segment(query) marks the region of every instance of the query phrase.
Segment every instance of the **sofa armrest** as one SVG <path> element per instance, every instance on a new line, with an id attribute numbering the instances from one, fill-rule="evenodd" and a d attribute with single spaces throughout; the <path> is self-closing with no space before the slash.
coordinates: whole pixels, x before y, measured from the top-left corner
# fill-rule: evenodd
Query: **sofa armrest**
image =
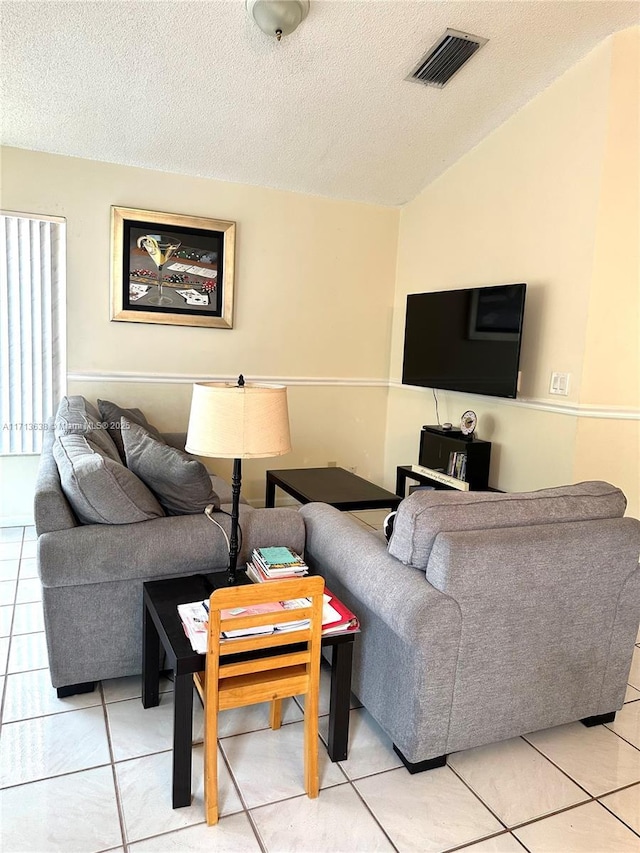
<path id="1" fill-rule="evenodd" d="M 240 551 L 240 560 L 248 561 L 254 548 L 285 545 L 289 547 L 296 552 L 302 554 L 305 546 L 305 524 L 297 509 L 291 508 L 253 508 L 248 505 L 240 504 L 240 522 L 242 533 L 242 545 Z"/>
<path id="2" fill-rule="evenodd" d="M 445 754 L 450 711 L 455 682 L 456 665 L 461 633 L 461 613 L 456 601 L 431 586 L 422 571 L 404 565 L 389 554 L 384 539 L 361 527 L 354 518 L 325 504 L 308 504 L 299 510 L 305 522 L 307 539 L 306 557 L 315 570 L 326 578 L 329 588 L 351 608 L 361 620 L 361 634 L 355 643 L 352 685 L 355 693 L 409 761 L 415 762 Z"/>
<path id="3" fill-rule="evenodd" d="M 43 434 L 43 448 L 39 464 L 35 486 L 34 503 L 34 517 L 37 534 L 76 528 L 78 523 L 72 510 L 63 493 L 57 466 L 52 453 L 52 448 L 54 440 L 54 418 L 48 420 L 47 428 Z"/>
<path id="4" fill-rule="evenodd" d="M 305 553 L 316 571 L 322 575 L 324 570 L 360 601 L 366 607 L 377 614 L 396 634 L 407 640 L 416 641 L 426 631 L 431 632 L 433 628 L 432 610 L 437 610 L 440 618 L 443 614 L 443 607 L 448 619 L 453 615 L 457 625 L 459 618 L 459 612 L 456 604 L 450 597 L 435 589 L 426 579 L 424 571 L 405 566 L 388 553 L 385 540 L 366 530 L 351 516 L 323 503 L 310 503 L 300 508 L 299 513 L 304 520 L 306 531 Z M 340 590 L 331 588 L 333 592 L 340 597 Z"/>

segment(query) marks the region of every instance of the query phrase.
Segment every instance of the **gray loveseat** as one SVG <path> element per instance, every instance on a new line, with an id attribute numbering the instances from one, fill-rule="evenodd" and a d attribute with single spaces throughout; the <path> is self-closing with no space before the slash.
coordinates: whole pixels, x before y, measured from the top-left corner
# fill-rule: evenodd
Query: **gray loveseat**
<path id="1" fill-rule="evenodd" d="M 45 629 L 52 683 L 60 696 L 93 689 L 94 681 L 141 673 L 142 585 L 144 581 L 203 572 L 224 571 L 228 564 L 228 549 L 223 533 L 202 511 L 169 515 L 142 483 L 137 484 L 135 475 L 125 468 L 107 432 L 95 423 L 101 418 L 96 409 L 80 397 L 67 398 L 64 416 L 59 411 L 46 433 L 37 479 L 34 508 L 36 529 L 38 569 L 42 583 Z M 64 470 L 70 488 L 78 485 L 78 444 L 85 444 L 82 452 L 110 483 L 116 477 L 146 494 L 146 511 L 154 517 L 129 523 L 81 523 L 77 513 L 94 511 L 97 500 L 81 483 L 74 510 L 62 488 L 59 465 L 70 461 L 71 468 Z M 304 524 L 295 509 L 255 509 L 243 502 L 240 508 L 240 523 L 243 539 L 239 559 L 244 560 L 253 548 L 285 543 L 299 552 L 304 548 Z M 205 476 L 205 499 L 212 486 L 212 502 L 230 512 L 231 489 L 223 479 Z M 110 510 L 119 518 L 138 518 L 139 507 L 133 505 L 125 493 Z M 67 456 L 62 460 L 59 435 L 64 431 L 73 433 L 67 442 Z M 222 511 L 213 516 L 230 535 L 230 518 Z M 176 458 L 183 471 L 197 464 L 183 453 Z M 180 495 L 165 503 L 171 508 Z M 103 488 L 102 479 L 93 492 Z M 147 424 L 152 434 L 159 435 Z"/>
<path id="2" fill-rule="evenodd" d="M 400 504 L 390 543 L 326 504 L 308 504 L 300 509 L 306 528 L 306 559 L 326 578 L 327 586 L 360 616 L 362 631 L 354 650 L 353 691 L 388 735 L 411 773 L 443 764 L 447 754 L 577 720 L 592 724 L 610 721 L 623 703 L 640 617 L 640 521 L 622 517 L 627 503 L 622 492 L 606 483 L 591 482 L 530 493 L 514 494 L 417 491 Z"/>

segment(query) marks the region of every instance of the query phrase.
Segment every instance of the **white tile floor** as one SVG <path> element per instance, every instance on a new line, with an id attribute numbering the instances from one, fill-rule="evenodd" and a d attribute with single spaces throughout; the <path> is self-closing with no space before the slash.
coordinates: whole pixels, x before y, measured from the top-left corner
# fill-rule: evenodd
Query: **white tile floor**
<path id="1" fill-rule="evenodd" d="M 32 528 L 0 529 L 0 693 L 2 697 L 0 744 L 0 849 L 5 853 L 94 852 L 141 853 L 208 851 L 324 853 L 365 853 L 369 851 L 446 851 L 463 849 L 469 853 L 608 853 L 612 851 L 640 851 L 640 646 L 636 652 L 625 706 L 611 726 L 588 729 L 577 723 L 452 755 L 446 767 L 412 776 L 400 765 L 387 737 L 357 701 L 351 711 L 350 754 L 348 761 L 332 765 L 321 745 L 321 793 L 314 801 L 302 794 L 302 710 L 290 701 L 280 731 L 269 731 L 266 706 L 223 712 L 220 730 L 220 781 L 221 820 L 216 827 L 206 827 L 203 818 L 202 745 L 194 744 L 193 805 L 173 811 L 170 800 L 171 683 L 164 681 L 159 708 L 142 710 L 138 678 L 104 681 L 94 693 L 58 700 L 49 680 L 38 583 L 36 577 Z M 323 676 L 320 735 L 326 738 L 328 677 Z M 378 525 L 384 514 L 357 513 L 362 524 Z M 202 713 L 196 701 L 194 730 L 197 742 L 202 736 Z"/>

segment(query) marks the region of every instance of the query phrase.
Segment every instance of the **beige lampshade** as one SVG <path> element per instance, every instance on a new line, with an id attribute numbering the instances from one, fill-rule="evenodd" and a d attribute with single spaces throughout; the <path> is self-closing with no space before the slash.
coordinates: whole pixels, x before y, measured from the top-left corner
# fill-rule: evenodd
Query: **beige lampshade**
<path id="1" fill-rule="evenodd" d="M 246 383 L 243 387 L 230 383 L 194 383 L 186 445 L 186 450 L 193 454 L 207 457 L 230 458 L 248 458 L 267 457 L 283 455 L 291 450 L 286 390 L 286 386 Z"/>

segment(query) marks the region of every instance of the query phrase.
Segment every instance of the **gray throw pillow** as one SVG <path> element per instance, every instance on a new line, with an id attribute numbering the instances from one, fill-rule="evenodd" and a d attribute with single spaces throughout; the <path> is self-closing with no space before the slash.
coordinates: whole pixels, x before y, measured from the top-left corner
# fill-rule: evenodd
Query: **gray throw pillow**
<path id="1" fill-rule="evenodd" d="M 200 461 L 180 450 L 158 440 L 143 427 L 122 417 L 122 433 L 127 467 L 137 475 L 153 492 L 169 515 L 196 514 L 204 511 L 207 505 L 212 504 L 217 508 L 220 504 L 218 497 L 213 489 L 211 479 L 205 467 Z"/>
<path id="2" fill-rule="evenodd" d="M 105 455 L 89 436 L 72 434 L 57 438 L 53 445 L 53 454 L 57 464 L 64 493 L 80 521 L 87 524 L 125 524 L 148 520 L 163 516 L 164 512 L 155 497 L 138 477 L 121 463 Z"/>
<path id="3" fill-rule="evenodd" d="M 128 422 L 140 425 L 159 441 L 164 442 L 160 432 L 148 422 L 143 412 L 137 408 L 124 408 L 112 402 L 98 399 L 98 405 L 102 421 L 106 426 L 107 430 L 117 449 L 121 460 L 125 463 L 125 454 L 121 431 L 121 418 L 126 418 Z"/>
<path id="4" fill-rule="evenodd" d="M 54 429 L 56 438 L 71 435 L 85 435 L 108 457 L 117 461 L 121 461 L 121 456 L 113 440 L 103 424 L 103 420 L 98 410 L 81 395 L 74 395 L 62 397 L 55 416 Z"/>

